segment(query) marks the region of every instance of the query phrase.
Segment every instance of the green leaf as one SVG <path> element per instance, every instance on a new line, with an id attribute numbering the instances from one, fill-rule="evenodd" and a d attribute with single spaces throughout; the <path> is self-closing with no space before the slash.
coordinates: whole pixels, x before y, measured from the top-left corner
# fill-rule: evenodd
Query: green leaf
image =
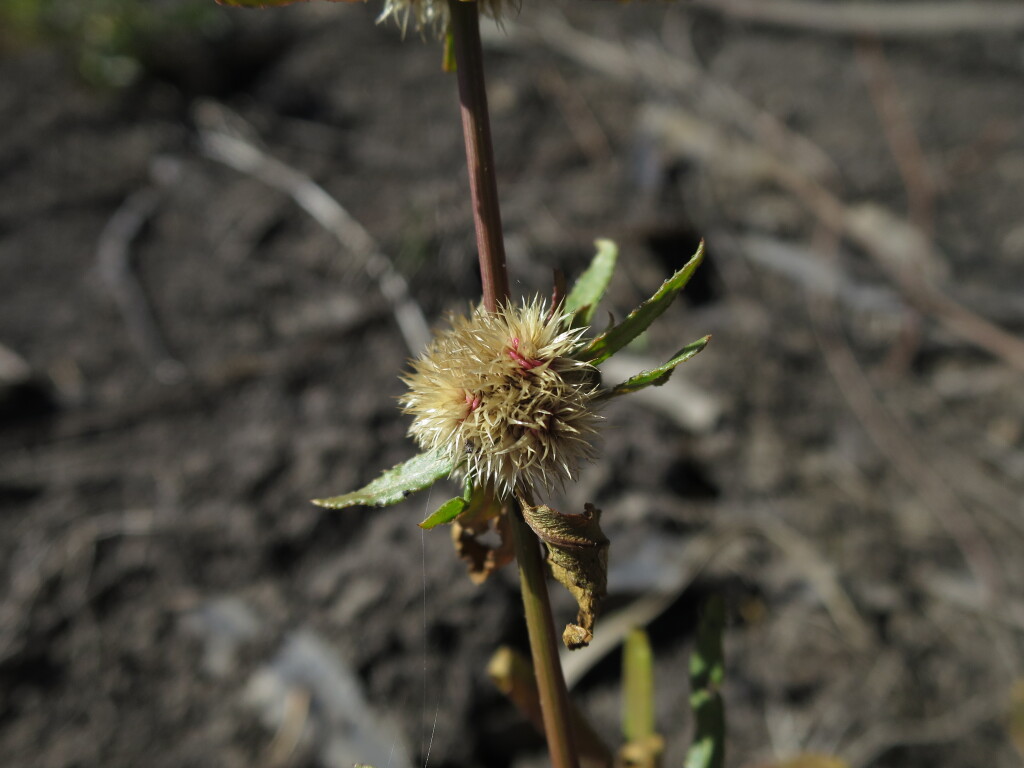
<path id="1" fill-rule="evenodd" d="M 450 29 L 445 35 L 442 62 L 442 71 L 449 73 L 453 73 L 457 72 L 457 66 L 454 47 L 454 38 Z"/>
<path id="2" fill-rule="evenodd" d="M 655 731 L 654 696 L 654 679 L 653 656 L 647 633 L 641 628 L 635 628 L 629 634 L 623 647 L 623 717 L 622 724 L 625 741 L 619 752 L 617 764 L 631 768 L 660 768 L 664 749 L 664 739 Z"/>
<path id="3" fill-rule="evenodd" d="M 282 6 L 305 0 L 216 0 L 217 4 L 236 7 L 243 7 L 256 8 Z M 328 2 L 355 2 L 358 0 L 325 0 Z"/>
<path id="4" fill-rule="evenodd" d="M 462 497 L 455 497 L 446 502 L 427 518 L 417 525 L 423 529 L 428 530 L 440 525 L 448 523 L 452 521 L 464 511 L 468 505 L 468 501 Z"/>
<path id="5" fill-rule="evenodd" d="M 595 242 L 597 252 L 588 268 L 581 274 L 566 299 L 565 309 L 574 313 L 572 327 L 582 327 L 591 325 L 598 304 L 603 296 L 612 277 L 618 257 L 618 247 L 612 240 L 598 238 Z"/>
<path id="6" fill-rule="evenodd" d="M 665 311 L 692 276 L 704 257 L 704 243 L 702 240 L 697 251 L 685 266 L 668 279 L 651 298 L 643 303 L 632 312 L 620 323 L 592 340 L 576 357 L 596 365 L 606 360 L 627 345 L 649 327 L 653 321 Z"/>
<path id="7" fill-rule="evenodd" d="M 689 671 L 691 695 L 690 702 L 695 721 L 695 730 L 685 763 L 685 768 L 720 768 L 724 765 L 725 723 L 724 705 L 720 691 L 724 676 L 724 657 L 722 639 L 725 621 L 724 605 L 720 597 L 712 596 L 706 604 L 698 626 L 696 644 L 690 658 Z"/>
<path id="8" fill-rule="evenodd" d="M 712 336 L 708 335 L 685 346 L 663 365 L 648 371 L 643 371 L 611 389 L 605 396 L 610 397 L 631 393 L 649 386 L 659 386 L 667 382 L 676 367 L 680 364 L 688 360 L 704 349 Z"/>
<path id="9" fill-rule="evenodd" d="M 655 734 L 653 654 L 647 634 L 642 628 L 634 628 L 629 634 L 623 647 L 623 718 L 622 722 L 623 734 L 627 742 L 642 741 Z"/>
<path id="10" fill-rule="evenodd" d="M 360 505 L 382 507 L 392 505 L 399 502 L 412 493 L 428 487 L 438 480 L 449 475 L 454 468 L 453 461 L 433 453 L 422 453 L 388 470 L 369 484 L 359 490 L 335 497 L 313 500 L 313 503 L 323 507 L 337 509 Z"/>

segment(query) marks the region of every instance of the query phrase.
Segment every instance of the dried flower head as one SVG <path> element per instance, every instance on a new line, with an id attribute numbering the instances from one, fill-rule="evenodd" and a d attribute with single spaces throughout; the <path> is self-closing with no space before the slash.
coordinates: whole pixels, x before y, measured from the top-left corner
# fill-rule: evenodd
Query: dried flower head
<path id="1" fill-rule="evenodd" d="M 416 30 L 421 33 L 429 29 L 440 37 L 447 31 L 449 22 L 449 10 L 447 0 L 385 0 L 383 9 L 378 18 L 378 22 L 393 18 L 400 28 L 404 36 L 411 20 Z M 481 13 L 500 22 L 503 0 L 475 0 L 478 4 Z"/>
<path id="2" fill-rule="evenodd" d="M 568 328 L 568 316 L 550 311 L 543 300 L 537 299 L 517 307 L 509 303 L 493 314 L 479 307 L 469 316 L 453 317 L 450 328 L 438 334 L 424 354 L 413 363 L 413 372 L 403 377 L 410 390 L 401 399 L 405 412 L 415 417 L 409 431 L 422 448 L 448 456 L 477 483 L 492 481 L 505 492 L 573 479 L 581 461 L 593 457 L 592 441 L 600 418 L 594 408 L 600 382 L 595 368 L 570 356 L 581 344 L 582 329 Z"/>

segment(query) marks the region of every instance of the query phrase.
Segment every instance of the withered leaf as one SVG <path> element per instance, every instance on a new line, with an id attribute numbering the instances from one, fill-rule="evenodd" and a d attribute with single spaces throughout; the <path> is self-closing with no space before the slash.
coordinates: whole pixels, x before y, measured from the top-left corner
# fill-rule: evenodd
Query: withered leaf
<path id="1" fill-rule="evenodd" d="M 1024 679 L 1020 679 L 1013 685 L 1007 723 L 1007 728 L 1012 742 L 1020 755 L 1024 758 Z"/>
<path id="2" fill-rule="evenodd" d="M 452 524 L 452 538 L 457 555 L 467 562 L 470 580 L 477 584 L 483 583 L 490 574 L 513 560 L 514 554 L 511 531 L 507 516 L 502 513 L 502 504 L 496 499 L 493 487 L 489 486 L 474 489 L 468 505 Z M 499 544 L 492 547 L 480 539 L 492 528 L 499 535 Z"/>
<path id="3" fill-rule="evenodd" d="M 555 579 L 564 585 L 576 599 L 579 608 L 576 621 L 567 625 L 562 638 L 566 647 L 572 650 L 588 645 L 592 638 L 595 619 L 601 603 L 607 592 L 607 561 L 609 542 L 599 527 L 600 510 L 588 503 L 581 514 L 563 514 L 545 505 L 535 506 L 523 505 L 524 519 L 546 545 L 548 564 Z"/>

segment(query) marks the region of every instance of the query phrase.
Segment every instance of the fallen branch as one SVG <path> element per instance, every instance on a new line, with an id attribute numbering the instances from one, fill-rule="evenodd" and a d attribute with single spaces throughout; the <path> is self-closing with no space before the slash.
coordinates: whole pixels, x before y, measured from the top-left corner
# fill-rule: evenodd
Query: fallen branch
<path id="1" fill-rule="evenodd" d="M 881 722 L 843 751 L 850 768 L 865 768 L 874 764 L 885 753 L 894 748 L 912 745 L 942 744 L 960 741 L 983 726 L 1002 718 L 1005 705 L 997 692 L 989 692 L 966 701 L 958 707 L 929 719 Z"/>
<path id="2" fill-rule="evenodd" d="M 790 193 L 827 229 L 846 238 L 868 254 L 917 310 L 933 317 L 947 330 L 965 341 L 983 349 L 1024 373 L 1024 342 L 963 306 L 947 295 L 937 284 L 941 270 L 942 261 L 924 234 L 908 220 L 879 205 L 870 203 L 848 204 L 818 181 L 779 157 L 738 136 L 723 136 L 720 129 L 683 109 L 650 105 L 642 113 L 640 122 L 644 129 L 663 143 L 665 151 L 694 161 L 711 172 L 758 182 L 771 182 Z"/>
<path id="3" fill-rule="evenodd" d="M 156 183 L 138 190 L 126 199 L 107 223 L 99 238 L 96 255 L 98 272 L 114 299 L 134 344 L 143 358 L 150 362 L 153 377 L 165 384 L 173 384 L 183 379 L 187 373 L 184 365 L 171 354 L 165 342 L 154 313 L 132 267 L 131 246 L 146 224 L 156 212 L 168 186 L 176 180 L 180 172 L 178 161 L 159 157 L 153 164 L 151 173 Z"/>
<path id="4" fill-rule="evenodd" d="M 920 453 L 900 420 L 879 401 L 868 379 L 842 335 L 834 301 L 829 298 L 807 295 L 814 331 L 829 369 L 847 403 L 857 417 L 876 446 L 888 460 L 895 471 L 914 489 L 961 552 L 972 574 L 982 588 L 986 604 L 991 605 L 1006 588 L 991 545 L 960 498 L 955 487 L 930 465 Z"/>
<path id="5" fill-rule="evenodd" d="M 1024 5 L 1017 3 L 987 2 L 822 2 L 811 0 L 690 0 L 690 5 L 746 21 L 842 35 L 874 35 L 888 37 L 932 37 L 968 33 L 1002 33 L 1011 34 L 1024 28 Z"/>
<path id="6" fill-rule="evenodd" d="M 388 302 L 409 351 L 416 355 L 426 346 L 430 338 L 429 327 L 420 308 L 410 296 L 406 280 L 396 269 L 369 232 L 329 193 L 304 173 L 270 156 L 244 138 L 219 130 L 204 128 L 199 131 L 200 146 L 205 156 L 259 180 L 265 184 L 290 196 L 294 202 L 336 238 L 338 242 L 354 256 L 362 260 L 369 275 L 377 281 L 382 294 Z"/>

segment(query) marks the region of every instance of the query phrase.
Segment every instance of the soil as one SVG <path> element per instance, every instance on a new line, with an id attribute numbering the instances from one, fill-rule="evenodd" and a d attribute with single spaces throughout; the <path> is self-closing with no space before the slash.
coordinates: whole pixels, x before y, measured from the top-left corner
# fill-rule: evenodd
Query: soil
<path id="1" fill-rule="evenodd" d="M 61 51 L 40 46 L 4 52 L 0 68 L 0 344 L 27 364 L 4 363 L 0 384 L 0 750 L 8 767 L 432 765 L 505 767 L 543 764 L 543 743 L 486 679 L 486 663 L 498 645 L 527 646 L 513 568 L 474 587 L 443 531 L 415 527 L 450 491 L 439 487 L 389 510 L 322 511 L 307 500 L 355 488 L 414 452 L 395 401 L 409 351 L 377 282 L 362 262 L 284 193 L 203 153 L 203 132 L 229 133 L 315 180 L 377 240 L 432 324 L 480 295 L 454 78 L 440 72 L 441 46 L 375 23 L 373 6 L 315 3 L 271 11 L 227 11 L 218 35 L 153 41 L 142 81 L 116 93 L 84 86 Z M 710 347 L 678 371 L 661 403 L 623 400 L 608 408 L 604 458 L 551 503 L 573 510 L 593 500 L 612 544 L 609 616 L 660 594 L 659 609 L 645 614 L 657 662 L 658 727 L 667 740 L 666 766 L 681 764 L 691 731 L 686 664 L 705 597 L 722 593 L 728 605 L 726 702 L 730 766 L 762 766 L 807 752 L 837 755 L 853 767 L 1020 765 L 1003 720 L 1024 660 L 1024 387 L 1020 387 L 1024 270 L 1024 62 L 1020 30 L 854 39 L 820 29 L 788 29 L 674 4 L 530 3 L 485 41 L 510 274 L 517 294 L 550 293 L 553 268 L 578 275 L 599 236 L 618 240 L 623 257 L 605 306 L 620 318 L 707 239 L 709 258 L 685 294 L 632 353 L 631 365 L 659 362 L 688 341 L 712 332 Z M 618 740 L 619 664 L 614 651 L 586 663 L 572 694 L 610 743 Z M 552 586 L 559 623 L 575 615 L 570 595 Z"/>

